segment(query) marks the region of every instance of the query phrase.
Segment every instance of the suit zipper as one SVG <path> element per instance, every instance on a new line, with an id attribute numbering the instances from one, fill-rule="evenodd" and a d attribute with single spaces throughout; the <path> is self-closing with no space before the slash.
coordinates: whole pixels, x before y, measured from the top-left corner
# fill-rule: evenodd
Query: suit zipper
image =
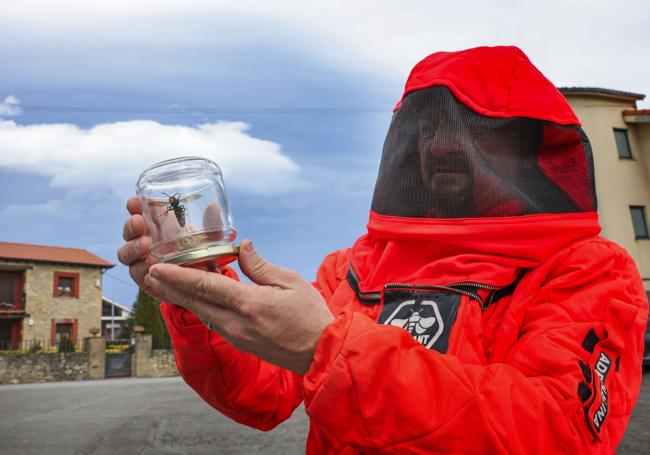
<path id="1" fill-rule="evenodd" d="M 383 286 L 383 290 L 398 289 L 407 289 L 440 290 L 453 292 L 469 296 L 469 297 L 478 301 L 483 309 L 487 309 L 492 302 L 495 292 L 490 292 L 487 302 L 476 292 L 473 292 L 472 289 L 483 289 L 491 291 L 495 291 L 501 289 L 500 287 L 476 282 L 459 282 L 446 285 L 432 285 L 426 284 L 422 285 L 418 285 L 403 283 L 388 283 Z M 361 299 L 366 300 L 377 300 L 381 299 L 381 292 L 363 292 L 359 291 L 358 294 Z M 358 276 L 351 265 L 349 269 L 352 278 L 356 281 L 358 289 L 359 280 Z"/>
<path id="2" fill-rule="evenodd" d="M 359 289 L 357 293 L 360 299 L 368 301 L 373 301 L 381 299 L 381 292 L 361 292 Z M 355 281 L 357 289 L 358 289 L 359 280 L 358 276 L 350 263 L 349 270 L 349 274 L 353 279 Z"/>

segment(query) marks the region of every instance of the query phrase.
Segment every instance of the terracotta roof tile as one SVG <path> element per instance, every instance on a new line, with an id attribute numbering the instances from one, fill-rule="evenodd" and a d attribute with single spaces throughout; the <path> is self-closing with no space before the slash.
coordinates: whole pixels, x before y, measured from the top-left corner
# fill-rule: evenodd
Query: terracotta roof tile
<path id="1" fill-rule="evenodd" d="M 626 116 L 650 115 L 650 109 L 637 109 L 629 108 L 631 109 L 626 109 L 623 111 L 623 115 Z"/>
<path id="2" fill-rule="evenodd" d="M 18 243 L 0 242 L 0 259 L 7 259 L 42 262 L 64 263 L 95 266 L 108 268 L 113 267 L 113 264 L 83 249 Z"/>

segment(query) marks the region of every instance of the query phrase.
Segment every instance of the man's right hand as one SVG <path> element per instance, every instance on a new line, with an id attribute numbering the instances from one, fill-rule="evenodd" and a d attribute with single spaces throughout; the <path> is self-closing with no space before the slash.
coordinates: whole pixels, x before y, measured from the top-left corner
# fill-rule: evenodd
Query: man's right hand
<path id="1" fill-rule="evenodd" d="M 126 242 L 118 249 L 117 254 L 119 261 L 123 264 L 129 267 L 129 272 L 131 277 L 142 290 L 155 297 L 158 297 L 155 292 L 144 282 L 144 278 L 147 274 L 150 266 L 157 262 L 156 258 L 150 254 L 152 243 L 151 237 L 149 235 L 145 221 L 142 215 L 142 207 L 139 198 L 135 197 L 131 197 L 127 202 L 127 209 L 131 215 L 126 221 L 123 228 L 123 237 Z"/>

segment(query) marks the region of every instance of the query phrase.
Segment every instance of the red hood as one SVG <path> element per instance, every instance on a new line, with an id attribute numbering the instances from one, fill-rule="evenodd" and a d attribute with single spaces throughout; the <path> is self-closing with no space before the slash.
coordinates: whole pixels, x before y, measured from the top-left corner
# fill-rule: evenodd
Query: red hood
<path id="1" fill-rule="evenodd" d="M 583 153 L 579 143 L 563 146 L 564 133 L 544 131 L 544 148 L 540 149 L 537 164 L 551 181 L 564 191 L 575 192 L 568 197 L 583 201 L 575 213 L 544 213 L 503 216 L 492 215 L 509 205 L 506 210 L 517 210 L 518 201 L 506 200 L 492 211 L 485 211 L 475 218 L 442 218 L 386 214 L 371 210 L 367 234 L 358 239 L 352 249 L 351 262 L 359 279 L 360 290 L 364 292 L 377 291 L 385 284 L 393 282 L 419 283 L 425 284 L 433 279 L 438 284 L 466 281 L 480 282 L 499 286 L 511 283 L 522 269 L 535 267 L 567 245 L 577 240 L 598 235 L 600 229 L 594 203 L 593 186 L 575 179 L 575 172 L 579 175 L 589 172 L 590 156 L 588 151 Z M 455 98 L 471 110 L 486 117 L 505 119 L 522 117 L 539 120 L 546 125 L 557 124 L 577 137 L 579 122 L 567 102 L 551 82 L 536 69 L 521 50 L 515 47 L 481 47 L 458 52 L 441 52 L 430 55 L 415 66 L 408 79 L 403 96 L 396 108 L 413 92 L 436 86 L 448 87 Z M 389 184 L 410 179 L 403 172 L 383 178 Z M 396 160 L 385 145 L 382 165 Z"/>
<path id="2" fill-rule="evenodd" d="M 430 55 L 415 65 L 408 77 L 402 97 L 394 108 L 398 110 L 404 99 L 409 93 L 433 86 L 447 86 L 461 102 L 474 111 L 489 117 L 505 118 L 524 117 L 548 121 L 563 125 L 580 125 L 579 121 L 566 100 L 553 84 L 534 66 L 520 49 L 514 46 L 498 46 L 494 47 L 481 47 L 455 52 L 438 52 Z"/>
<path id="3" fill-rule="evenodd" d="M 447 284 L 464 281 L 478 282 L 498 286 L 504 286 L 514 281 L 520 269 L 526 269 L 535 267 L 570 243 L 600 234 L 600 226 L 595 212 L 568 214 L 550 214 L 510 217 L 459 219 L 419 219 L 383 216 L 371 211 L 367 234 L 359 238 L 353 246 L 351 257 L 352 265 L 360 280 L 359 287 L 362 292 L 379 291 L 384 284 L 397 282 L 429 284 L 434 276 L 436 284 Z"/>

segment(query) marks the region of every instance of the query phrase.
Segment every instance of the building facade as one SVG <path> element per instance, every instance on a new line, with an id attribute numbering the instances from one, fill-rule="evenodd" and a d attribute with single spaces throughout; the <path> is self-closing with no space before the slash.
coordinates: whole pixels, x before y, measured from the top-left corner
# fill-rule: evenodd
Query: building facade
<path id="1" fill-rule="evenodd" d="M 644 99 L 645 95 L 606 89 L 582 87 L 559 88 L 576 113 L 591 143 L 594 160 L 598 209 L 603 236 L 623 246 L 636 261 L 646 288 L 650 292 L 650 241 L 648 219 L 650 207 L 650 110 L 638 110 L 636 102 Z"/>
<path id="2" fill-rule="evenodd" d="M 132 310 L 111 300 L 106 297 L 102 297 L 102 311 L 101 320 L 102 324 L 101 331 L 102 335 L 108 340 L 116 340 L 124 338 L 124 328 L 131 316 Z"/>
<path id="3" fill-rule="evenodd" d="M 25 340 L 43 346 L 58 344 L 63 337 L 67 336 L 76 344 L 91 334 L 91 330 L 101 330 L 102 295 L 102 273 L 114 265 L 85 250 L 80 249 L 0 242 L 0 349 L 16 348 Z"/>

